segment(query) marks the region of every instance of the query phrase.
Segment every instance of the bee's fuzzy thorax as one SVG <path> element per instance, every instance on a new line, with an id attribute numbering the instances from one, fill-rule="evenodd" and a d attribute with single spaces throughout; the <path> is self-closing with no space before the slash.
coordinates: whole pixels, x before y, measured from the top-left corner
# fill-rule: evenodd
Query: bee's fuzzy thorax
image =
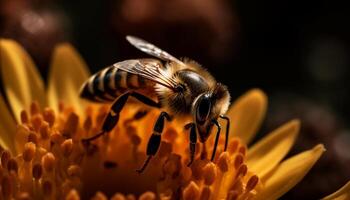
<path id="1" fill-rule="evenodd" d="M 227 111 L 229 107 L 230 103 L 230 94 L 226 86 L 220 83 L 217 83 L 213 91 L 213 98 L 215 101 L 214 112 L 216 112 L 220 115 L 224 115 Z"/>
<path id="2" fill-rule="evenodd" d="M 175 62 L 170 62 L 166 63 L 164 70 L 167 76 L 171 77 L 178 83 L 186 88 L 182 93 L 176 93 L 171 89 L 159 84 L 155 84 L 155 90 L 162 105 L 167 111 L 176 115 L 187 115 L 191 114 L 191 109 L 194 101 L 197 96 L 201 93 L 206 91 L 210 91 L 210 88 L 215 88 L 216 82 L 214 78 L 210 74 L 210 73 L 203 68 L 196 62 L 187 58 L 182 60 L 186 65 L 181 65 Z M 202 80 L 198 82 L 195 78 Z"/>

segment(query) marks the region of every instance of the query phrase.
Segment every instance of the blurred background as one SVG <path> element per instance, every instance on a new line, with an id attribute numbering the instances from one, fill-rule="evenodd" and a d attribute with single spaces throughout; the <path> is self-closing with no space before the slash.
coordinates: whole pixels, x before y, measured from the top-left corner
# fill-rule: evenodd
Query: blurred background
<path id="1" fill-rule="evenodd" d="M 157 45 L 177 57 L 188 57 L 197 61 L 207 68 L 218 79 L 229 86 L 233 98 L 237 97 L 247 90 L 256 87 L 263 89 L 269 95 L 269 106 L 267 116 L 258 138 L 292 118 L 300 118 L 302 122 L 302 129 L 297 142 L 290 155 L 307 149 L 320 142 L 325 144 L 327 152 L 300 184 L 285 195 L 282 199 L 317 199 L 338 189 L 350 179 L 350 108 L 348 104 L 350 100 L 349 86 L 350 54 L 350 15 L 346 6 L 337 1 L 326 0 L 322 1 L 311 0 L 307 1 L 249 0 L 174 0 L 170 1 L 154 0 L 103 0 L 98 1 L 66 0 L 0 0 L 0 37 L 13 38 L 22 44 L 34 59 L 44 77 L 46 77 L 53 47 L 59 42 L 68 41 L 77 48 L 93 72 L 121 60 L 146 56 L 129 45 L 125 40 L 125 35 L 129 34 L 141 37 Z"/>

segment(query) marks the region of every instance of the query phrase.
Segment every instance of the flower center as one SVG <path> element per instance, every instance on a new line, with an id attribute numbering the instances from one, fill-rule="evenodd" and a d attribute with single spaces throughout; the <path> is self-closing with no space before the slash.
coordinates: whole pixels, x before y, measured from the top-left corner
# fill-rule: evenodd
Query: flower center
<path id="1" fill-rule="evenodd" d="M 148 167 L 141 175 L 134 171 L 141 166 L 146 156 L 145 152 L 148 140 L 152 132 L 154 122 L 160 112 L 153 110 L 146 111 L 133 106 L 128 106 L 122 112 L 117 126 L 109 133 L 86 146 L 82 146 L 81 139 L 91 136 L 99 132 L 102 123 L 108 111 L 108 107 L 88 107 L 85 116 L 78 116 L 72 109 L 61 104 L 58 113 L 47 107 L 42 112 L 37 103 L 33 103 L 30 108 L 30 112 L 21 111 L 21 122 L 18 126 L 15 138 L 15 144 L 18 155 L 11 155 L 9 151 L 2 151 L 1 158 L 0 176 L 1 184 L 1 192 L 5 199 L 31 197 L 35 199 L 49 198 L 60 199 L 67 197 L 74 199 L 86 199 L 94 196 L 98 199 L 108 196 L 116 199 L 125 197 L 145 199 L 155 199 L 156 197 L 164 199 L 223 199 L 253 199 L 259 190 L 260 185 L 258 177 L 250 172 L 244 162 L 247 148 L 235 138 L 230 139 L 227 153 L 223 151 L 225 137 L 221 137 L 214 162 L 210 162 L 207 158 L 213 144 L 213 137 L 209 138 L 206 145 L 197 142 L 195 160 L 190 168 L 186 166 L 189 161 L 189 134 L 176 122 L 168 123 L 165 131 L 162 135 L 162 142 L 156 156 L 152 158 Z"/>

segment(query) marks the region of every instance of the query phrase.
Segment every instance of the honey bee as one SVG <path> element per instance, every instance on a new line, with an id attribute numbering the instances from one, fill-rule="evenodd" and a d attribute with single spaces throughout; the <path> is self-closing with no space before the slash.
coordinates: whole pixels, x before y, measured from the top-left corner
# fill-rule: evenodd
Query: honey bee
<path id="1" fill-rule="evenodd" d="M 81 91 L 81 97 L 90 100 L 100 102 L 112 102 L 111 108 L 104 121 L 100 133 L 88 138 L 82 140 L 86 144 L 112 130 L 118 121 L 120 113 L 127 101 L 129 96 L 149 106 L 161 109 L 161 113 L 155 123 L 152 134 L 149 139 L 146 152 L 148 157 L 141 168 L 136 171 L 141 172 L 145 169 L 151 159 L 158 151 L 165 122 L 176 118 L 183 122 L 185 130 L 189 130 L 189 140 L 190 159 L 188 166 L 193 163 L 198 134 L 200 143 L 204 143 L 210 135 L 212 127 L 216 126 L 217 130 L 211 160 L 213 161 L 218 143 L 221 127 L 218 121 L 218 117 L 226 120 L 226 134 L 224 150 L 226 151 L 227 147 L 230 122 L 229 118 L 225 114 L 228 109 L 230 102 L 230 95 L 226 86 L 217 82 L 211 74 L 195 62 L 188 59 L 180 60 L 152 44 L 139 38 L 131 36 L 126 36 L 127 41 L 138 49 L 159 59 L 148 58 L 146 59 L 132 59 L 118 62 L 98 72 L 89 78 L 83 85 Z"/>

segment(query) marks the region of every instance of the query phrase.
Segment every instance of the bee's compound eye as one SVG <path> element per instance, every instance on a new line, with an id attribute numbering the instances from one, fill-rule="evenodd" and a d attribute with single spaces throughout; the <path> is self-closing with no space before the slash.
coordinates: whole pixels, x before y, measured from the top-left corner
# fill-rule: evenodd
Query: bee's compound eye
<path id="1" fill-rule="evenodd" d="M 204 123 L 207 119 L 209 115 L 211 108 L 211 104 L 210 97 L 205 95 L 201 99 L 200 98 L 198 104 L 199 102 L 196 112 L 196 117 L 197 121 L 201 123 L 201 122 Z"/>

